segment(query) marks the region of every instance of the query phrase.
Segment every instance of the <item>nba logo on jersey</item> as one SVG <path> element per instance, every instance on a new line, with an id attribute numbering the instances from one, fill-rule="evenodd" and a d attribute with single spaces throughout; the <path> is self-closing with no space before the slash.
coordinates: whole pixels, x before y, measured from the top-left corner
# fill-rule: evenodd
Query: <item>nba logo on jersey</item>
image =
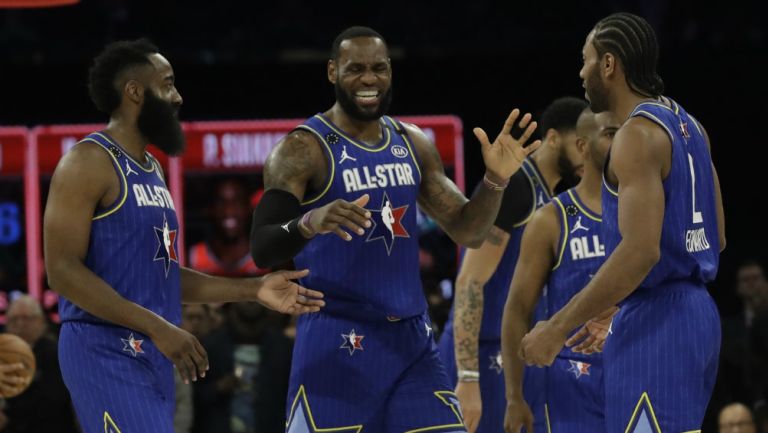
<path id="1" fill-rule="evenodd" d="M 175 243 L 177 235 L 177 230 L 170 230 L 165 214 L 163 214 L 163 223 L 162 227 L 154 227 L 155 234 L 157 238 L 158 244 L 157 250 L 154 257 L 154 261 L 163 260 L 165 271 L 165 276 L 167 277 L 171 262 L 178 263 L 178 260 Z"/>
<path id="2" fill-rule="evenodd" d="M 373 215 L 371 219 L 373 226 L 365 242 L 370 242 L 381 239 L 384 243 L 389 256 L 391 252 L 396 237 L 409 238 L 409 234 L 402 223 L 403 218 L 408 209 L 409 205 L 394 207 L 385 191 L 383 195 L 382 202 L 380 210 L 371 210 L 372 214 L 377 214 L 379 216 Z"/>

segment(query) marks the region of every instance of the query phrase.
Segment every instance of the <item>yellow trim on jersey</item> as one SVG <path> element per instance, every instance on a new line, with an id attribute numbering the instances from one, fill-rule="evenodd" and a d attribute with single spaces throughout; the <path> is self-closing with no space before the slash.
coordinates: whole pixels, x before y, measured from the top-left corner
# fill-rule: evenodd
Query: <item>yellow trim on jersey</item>
<path id="1" fill-rule="evenodd" d="M 306 392 L 303 385 L 301 385 L 292 404 L 290 412 L 286 422 L 286 429 L 289 424 L 289 422 L 293 420 L 294 413 L 300 398 L 300 396 L 306 409 L 306 415 L 312 426 L 313 432 L 332 432 L 347 431 L 355 433 L 360 433 L 363 427 L 363 424 L 344 427 L 328 428 L 318 428 L 315 423 L 310 406 L 307 399 Z"/>
<path id="2" fill-rule="evenodd" d="M 563 229 L 562 238 L 562 242 L 560 245 L 560 249 L 557 261 L 555 265 L 553 266 L 552 271 L 556 270 L 560 266 L 570 232 L 569 228 L 568 221 L 564 206 L 558 197 L 555 197 L 553 200 L 557 205 L 559 207 L 562 218 L 562 225 Z"/>
<path id="3" fill-rule="evenodd" d="M 602 176 L 603 180 L 603 184 L 610 193 L 615 196 L 618 197 L 618 191 L 616 191 L 609 185 L 607 180 L 605 177 L 605 175 Z"/>
<path id="4" fill-rule="evenodd" d="M 657 117 L 651 113 L 643 110 L 635 111 L 635 115 L 642 114 L 646 115 L 662 127 L 663 127 L 669 136 L 671 142 L 674 142 L 674 136 L 672 133 L 664 123 Z"/>
<path id="5" fill-rule="evenodd" d="M 92 221 L 104 218 L 114 213 L 122 207 L 126 200 L 128 195 L 128 183 L 124 173 L 122 167 L 117 159 L 102 143 L 90 138 L 85 138 L 79 142 L 92 142 L 96 144 L 101 148 L 112 158 L 119 173 L 123 186 L 123 194 L 115 206 L 113 202 L 113 208 L 101 214 L 92 217 Z"/>
<path id="6" fill-rule="evenodd" d="M 679 115 L 679 104 L 678 104 L 674 101 L 670 99 L 665 97 L 666 100 L 674 107 L 674 111 L 676 115 Z"/>
<path id="7" fill-rule="evenodd" d="M 527 171 L 524 170 L 521 165 L 520 171 L 522 169 L 527 178 L 531 187 L 532 197 L 532 207 L 529 213 L 524 220 L 513 225 L 513 228 L 518 228 L 525 225 L 532 219 L 533 215 L 537 209 L 537 199 L 536 188 L 534 183 Z"/>
<path id="8" fill-rule="evenodd" d="M 573 202 L 581 212 L 586 216 L 594 221 L 598 222 L 602 222 L 601 218 L 595 216 L 595 214 L 585 206 L 582 206 L 579 201 L 574 195 L 571 189 L 567 191 Z"/>
<path id="9" fill-rule="evenodd" d="M 649 411 L 649 416 L 650 416 L 654 426 L 657 433 L 661 433 L 660 427 L 648 395 L 647 392 L 643 392 L 635 408 L 628 424 L 625 430 L 625 433 L 631 433 L 630 429 L 634 424 L 640 409 L 644 402 Z"/>
<path id="10" fill-rule="evenodd" d="M 410 142 L 408 138 L 408 134 L 401 122 L 400 123 L 401 127 L 404 129 L 404 133 L 401 135 L 408 148 L 411 155 L 411 158 L 418 171 L 420 179 L 422 178 L 422 174 L 414 149 L 415 148 Z M 393 119 L 389 116 L 385 116 L 390 122 L 393 126 L 397 125 Z"/>
<path id="11" fill-rule="evenodd" d="M 551 200 L 552 196 L 549 191 L 549 187 L 543 178 L 539 174 L 539 170 L 530 160 L 526 159 L 523 162 L 523 164 L 528 164 L 535 177 L 538 179 L 539 183 L 549 199 Z"/>
<path id="12" fill-rule="evenodd" d="M 380 147 L 376 148 L 372 148 L 363 144 L 361 144 L 356 140 L 350 137 L 336 127 L 322 116 L 320 115 L 313 116 L 317 118 L 336 133 L 344 138 L 357 147 L 370 152 L 378 152 L 386 148 L 390 144 L 391 138 L 391 134 L 386 124 L 382 121 L 378 122 L 381 126 L 382 132 L 386 137 L 385 143 Z"/>
<path id="13" fill-rule="evenodd" d="M 123 149 L 111 139 L 107 136 L 99 132 L 94 132 L 94 134 L 99 136 L 111 144 L 112 144 L 121 149 L 127 158 L 145 172 L 150 173 L 155 171 L 155 166 L 153 163 L 151 169 L 146 168 L 140 163 L 134 159 Z M 145 156 L 147 156 L 149 161 L 151 155 L 145 151 Z"/>
<path id="14" fill-rule="evenodd" d="M 106 412 L 105 410 L 103 420 L 104 418 L 104 432 L 107 433 L 121 433 L 121 431 L 113 420 L 107 411 Z M 108 428 L 109 426 L 113 427 L 114 431 L 110 432 Z"/>
<path id="15" fill-rule="evenodd" d="M 315 135 L 321 142 L 325 148 L 328 153 L 331 167 L 329 178 L 325 187 L 318 195 L 308 200 L 300 202 L 302 206 L 311 204 L 315 202 L 324 196 L 330 188 L 334 180 L 335 174 L 335 163 L 334 156 L 330 147 L 322 135 L 312 128 L 306 125 L 299 125 L 296 129 L 302 129 L 307 130 Z"/>
<path id="16" fill-rule="evenodd" d="M 688 115 L 689 119 L 692 120 L 695 127 L 699 133 L 703 138 L 706 138 L 700 127 L 699 122 L 696 118 L 689 114 Z"/>
<path id="17" fill-rule="evenodd" d="M 460 413 L 456 405 L 442 395 L 450 395 L 454 397 L 458 400 L 455 393 L 451 391 L 435 391 L 433 394 L 445 404 L 450 407 L 459 422 L 455 424 L 448 424 L 426 427 L 407 431 L 404 433 L 417 433 L 435 430 L 454 428 L 463 428 L 465 427 Z"/>
<path id="18" fill-rule="evenodd" d="M 550 419 L 549 415 L 548 404 L 545 403 L 544 407 L 545 411 L 545 417 L 547 429 L 547 433 L 552 433 Z"/>

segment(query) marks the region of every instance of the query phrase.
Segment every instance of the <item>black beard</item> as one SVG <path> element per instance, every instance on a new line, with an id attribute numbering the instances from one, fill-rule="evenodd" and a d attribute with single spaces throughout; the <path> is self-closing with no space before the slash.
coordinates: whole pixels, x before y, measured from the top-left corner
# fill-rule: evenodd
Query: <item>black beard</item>
<path id="1" fill-rule="evenodd" d="M 586 81 L 586 91 L 589 101 L 591 111 L 596 114 L 610 110 L 609 109 L 608 92 L 602 83 L 596 66 Z"/>
<path id="2" fill-rule="evenodd" d="M 390 86 L 388 90 L 382 94 L 380 103 L 377 109 L 373 112 L 367 112 L 362 110 L 354 101 L 354 96 L 342 89 L 338 82 L 334 85 L 336 100 L 341 106 L 345 113 L 355 120 L 360 121 L 370 121 L 377 120 L 383 116 L 388 110 L 392 101 L 392 86 Z"/>
<path id="3" fill-rule="evenodd" d="M 575 173 L 575 166 L 570 162 L 566 156 L 564 149 L 563 148 L 558 156 L 558 171 L 561 177 L 560 185 L 566 188 L 558 188 L 563 190 L 574 186 L 579 182 L 579 177 Z"/>
<path id="4" fill-rule="evenodd" d="M 137 126 L 142 135 L 146 137 L 150 143 L 162 150 L 166 154 L 172 156 L 179 155 L 185 149 L 185 139 L 182 128 L 177 116 L 178 106 L 157 97 L 150 89 L 145 90 L 145 98 L 137 120 Z"/>

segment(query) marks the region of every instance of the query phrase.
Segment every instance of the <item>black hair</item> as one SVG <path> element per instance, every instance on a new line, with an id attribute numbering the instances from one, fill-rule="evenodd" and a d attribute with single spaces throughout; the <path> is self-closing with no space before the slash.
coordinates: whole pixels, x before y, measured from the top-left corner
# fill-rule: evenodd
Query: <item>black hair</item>
<path id="1" fill-rule="evenodd" d="M 609 16 L 599 21 L 594 28 L 593 42 L 599 57 L 609 52 L 619 58 L 623 66 L 627 83 L 632 90 L 644 96 L 653 97 L 659 97 L 664 91 L 664 83 L 657 71 L 659 48 L 655 33 L 651 25 L 644 18 L 628 13 L 618 13 Z"/>
<path id="2" fill-rule="evenodd" d="M 120 105 L 122 94 L 121 90 L 117 88 L 116 80 L 127 70 L 134 67 L 152 64 L 148 56 L 159 52 L 158 48 L 148 40 L 143 38 L 130 41 L 119 41 L 108 44 L 104 49 L 94 60 L 89 72 L 88 87 L 91 99 L 99 111 L 110 114 Z"/>
<path id="3" fill-rule="evenodd" d="M 340 46 L 343 41 L 360 37 L 372 37 L 380 39 L 386 44 L 386 42 L 382 35 L 370 27 L 358 26 L 354 26 L 346 29 L 339 34 L 334 40 L 331 50 L 331 60 L 338 60 Z"/>
<path id="4" fill-rule="evenodd" d="M 541 116 L 539 123 L 539 132 L 543 139 L 549 129 L 554 129 L 563 134 L 572 131 L 576 129 L 577 122 L 582 112 L 588 107 L 588 103 L 582 99 L 574 97 L 563 97 L 555 100 L 545 109 Z"/>

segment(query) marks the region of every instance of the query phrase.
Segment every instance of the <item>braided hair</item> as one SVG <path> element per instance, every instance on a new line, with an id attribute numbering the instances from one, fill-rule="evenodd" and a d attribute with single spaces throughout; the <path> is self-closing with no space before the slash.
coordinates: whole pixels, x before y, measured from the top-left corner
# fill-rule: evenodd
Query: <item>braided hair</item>
<path id="1" fill-rule="evenodd" d="M 632 90 L 644 96 L 657 97 L 664 92 L 664 84 L 656 69 L 658 64 L 659 48 L 654 30 L 646 20 L 636 15 L 628 13 L 615 13 L 601 20 L 594 26 L 593 43 L 598 54 L 601 57 L 608 52 L 618 57 L 624 68 L 627 83 Z"/>

